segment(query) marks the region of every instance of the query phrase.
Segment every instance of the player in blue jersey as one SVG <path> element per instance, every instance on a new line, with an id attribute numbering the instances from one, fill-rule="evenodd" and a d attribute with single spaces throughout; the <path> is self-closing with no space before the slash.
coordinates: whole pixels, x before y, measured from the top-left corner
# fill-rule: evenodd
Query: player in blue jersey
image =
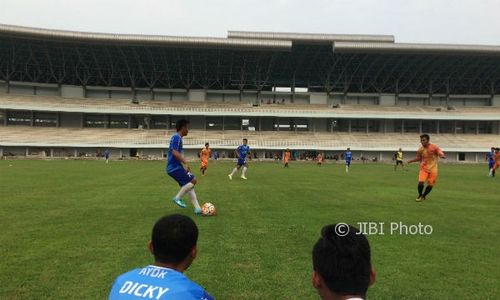
<path id="1" fill-rule="evenodd" d="M 176 129 L 177 133 L 172 136 L 169 144 L 167 164 L 166 169 L 167 174 L 173 178 L 178 183 L 181 188 L 172 201 L 182 208 L 186 208 L 186 205 L 182 198 L 187 193 L 195 209 L 195 214 L 201 214 L 201 208 L 198 202 L 194 187 L 197 181 L 193 174 L 191 173 L 190 168 L 186 160 L 183 156 L 183 145 L 182 138 L 188 134 L 189 128 L 188 130 L 189 121 L 184 119 L 176 121 Z"/>
<path id="2" fill-rule="evenodd" d="M 493 172 L 495 165 L 495 147 L 491 147 L 491 151 L 487 154 L 486 158 L 488 162 L 489 174 L 490 177 L 492 177 L 494 176 Z"/>
<path id="3" fill-rule="evenodd" d="M 110 150 L 108 149 L 107 148 L 104 152 L 105 162 L 107 163 L 109 162 L 110 154 Z"/>
<path id="4" fill-rule="evenodd" d="M 198 229 L 193 220 L 186 216 L 178 214 L 174 214 L 163 217 L 157 221 L 152 230 L 152 238 L 148 245 L 149 250 L 153 255 L 155 260 L 154 264 L 132 270 L 119 276 L 115 281 L 109 295 L 109 300 L 147 299 L 168 300 L 214 300 L 204 289 L 183 274 L 190 266 L 197 255 L 197 249 Z"/>
<path id="5" fill-rule="evenodd" d="M 343 157 L 344 155 L 345 165 L 345 170 L 348 174 L 352 159 L 352 151 L 351 153 L 350 148 L 347 148 L 347 151 L 345 151 Z"/>
<path id="6" fill-rule="evenodd" d="M 250 147 L 246 144 L 248 144 L 248 141 L 245 137 L 243 140 L 243 144 L 238 147 L 235 151 L 236 154 L 238 158 L 238 161 L 236 166 L 233 170 L 228 176 L 230 180 L 231 180 L 238 170 L 242 167 L 242 169 L 241 178 L 246 180 L 247 179 L 245 175 L 248 168 L 247 159 L 247 158 L 250 154 Z"/>

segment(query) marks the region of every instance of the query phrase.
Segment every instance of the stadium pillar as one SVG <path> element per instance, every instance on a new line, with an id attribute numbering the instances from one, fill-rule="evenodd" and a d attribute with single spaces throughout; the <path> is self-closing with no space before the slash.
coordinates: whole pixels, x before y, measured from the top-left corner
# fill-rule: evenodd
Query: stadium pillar
<path id="1" fill-rule="evenodd" d="M 310 98 L 310 104 L 322 104 L 326 105 L 327 103 L 328 95 L 325 93 L 311 93 Z"/>
<path id="2" fill-rule="evenodd" d="M 3 157 L 3 149 L 4 148 L 0 147 L 0 159 L 4 158 Z"/>
<path id="3" fill-rule="evenodd" d="M 500 95 L 493 95 L 491 101 L 491 106 L 498 107 L 500 107 Z"/>
<path id="4" fill-rule="evenodd" d="M 74 150 L 74 157 L 76 158 L 78 156 L 78 152 L 76 147 Z"/>
<path id="5" fill-rule="evenodd" d="M 25 149 L 25 156 L 28 157 L 29 155 L 29 149 L 27 146 Z"/>
<path id="6" fill-rule="evenodd" d="M 54 157 L 54 149 L 52 148 L 50 148 L 50 156 L 51 158 Z"/>
<path id="7" fill-rule="evenodd" d="M 379 105 L 382 106 L 396 106 L 396 95 L 394 94 L 382 94 L 380 95 L 379 96 Z"/>
<path id="8" fill-rule="evenodd" d="M 206 90 L 191 90 L 191 88 L 188 92 L 188 99 L 189 101 L 200 102 L 205 102 L 206 100 Z"/>
<path id="9" fill-rule="evenodd" d="M 69 85 L 61 85 L 60 87 L 60 91 L 59 91 L 61 96 L 67 98 L 84 98 L 85 96 L 85 91 L 83 86 Z"/>

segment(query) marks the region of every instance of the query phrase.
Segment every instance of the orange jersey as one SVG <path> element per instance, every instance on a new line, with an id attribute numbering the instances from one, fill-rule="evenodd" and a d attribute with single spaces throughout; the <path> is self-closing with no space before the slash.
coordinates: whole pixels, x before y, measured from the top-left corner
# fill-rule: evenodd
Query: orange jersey
<path id="1" fill-rule="evenodd" d="M 500 165 L 500 152 L 499 152 L 495 154 L 495 163 L 498 165 Z"/>
<path id="2" fill-rule="evenodd" d="M 437 146 L 433 144 L 430 144 L 426 147 L 421 146 L 417 152 L 417 158 L 420 162 L 420 170 L 427 172 L 437 172 L 439 158 L 445 156 L 441 149 Z"/>
<path id="3" fill-rule="evenodd" d="M 200 157 L 203 162 L 203 160 L 207 161 L 209 160 L 211 152 L 211 150 L 206 148 L 203 148 L 200 153 Z"/>
<path id="4" fill-rule="evenodd" d="M 284 154 L 284 161 L 287 162 L 289 161 L 291 154 L 290 152 L 286 151 Z"/>

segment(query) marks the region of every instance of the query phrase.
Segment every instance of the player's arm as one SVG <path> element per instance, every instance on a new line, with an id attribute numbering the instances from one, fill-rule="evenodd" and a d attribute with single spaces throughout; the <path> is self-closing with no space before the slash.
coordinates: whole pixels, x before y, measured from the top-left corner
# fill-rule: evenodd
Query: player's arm
<path id="1" fill-rule="evenodd" d="M 421 153 L 419 152 L 417 152 L 417 154 L 416 158 L 407 161 L 407 164 L 410 164 L 416 162 L 420 162 L 422 158 L 421 157 Z"/>
<path id="2" fill-rule="evenodd" d="M 177 137 L 177 139 L 173 140 L 171 144 L 172 150 L 172 155 L 176 160 L 180 162 L 187 171 L 191 171 L 190 170 L 189 166 L 186 160 L 182 154 L 179 150 L 180 149 L 181 141 L 180 137 Z"/>
<path id="3" fill-rule="evenodd" d="M 443 151 L 439 148 L 437 148 L 437 154 L 438 154 L 440 158 L 445 159 L 446 159 L 446 157 Z"/>
<path id="4" fill-rule="evenodd" d="M 190 168 L 187 161 L 182 154 L 182 153 L 177 150 L 173 149 L 172 151 L 172 155 L 173 155 L 175 159 L 179 161 L 187 171 L 190 171 Z"/>

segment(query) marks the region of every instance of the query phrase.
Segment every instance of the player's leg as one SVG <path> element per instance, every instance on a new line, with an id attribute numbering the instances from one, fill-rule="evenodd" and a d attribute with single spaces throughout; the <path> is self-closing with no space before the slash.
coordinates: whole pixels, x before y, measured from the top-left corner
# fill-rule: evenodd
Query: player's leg
<path id="1" fill-rule="evenodd" d="M 231 181 L 232 179 L 232 178 L 240 168 L 242 166 L 239 164 L 239 160 L 238 163 L 236 166 L 228 176 Z"/>
<path id="2" fill-rule="evenodd" d="M 245 163 L 244 162 L 242 169 L 242 171 L 241 178 L 246 180 L 247 179 L 246 177 L 246 173 L 248 169 L 248 165 Z"/>
<path id="3" fill-rule="evenodd" d="M 350 161 L 346 161 L 345 168 L 345 172 L 348 173 L 349 171 L 350 165 Z"/>
<path id="4" fill-rule="evenodd" d="M 185 170 L 184 169 L 180 169 L 175 171 L 168 174 L 169 175 L 177 181 L 180 187 L 179 191 L 178 192 L 174 197 L 172 200 L 174 203 L 183 208 L 187 207 L 185 203 L 182 199 L 184 195 L 194 188 L 194 185 L 196 182 L 193 175 Z M 193 184 L 193 180 L 194 178 L 194 182 Z"/>
<path id="5" fill-rule="evenodd" d="M 194 208 L 194 213 L 198 215 L 201 214 L 201 208 L 198 201 L 196 193 L 194 189 L 194 187 L 197 182 L 196 178 L 191 174 L 188 175 L 192 178 L 192 179 L 190 183 L 191 184 L 193 185 L 193 189 L 192 187 L 187 193 L 188 196 Z"/>
<path id="6" fill-rule="evenodd" d="M 427 195 L 432 191 L 433 187 L 434 186 L 437 179 L 437 172 L 431 172 L 428 177 L 427 186 L 423 194 L 423 200 L 425 200 Z"/>
<path id="7" fill-rule="evenodd" d="M 416 199 L 417 202 L 423 200 L 423 196 L 424 186 L 425 180 L 426 182 L 429 176 L 429 173 L 424 171 L 425 170 L 420 170 L 419 173 L 418 185 L 417 187 L 418 195 Z"/>

